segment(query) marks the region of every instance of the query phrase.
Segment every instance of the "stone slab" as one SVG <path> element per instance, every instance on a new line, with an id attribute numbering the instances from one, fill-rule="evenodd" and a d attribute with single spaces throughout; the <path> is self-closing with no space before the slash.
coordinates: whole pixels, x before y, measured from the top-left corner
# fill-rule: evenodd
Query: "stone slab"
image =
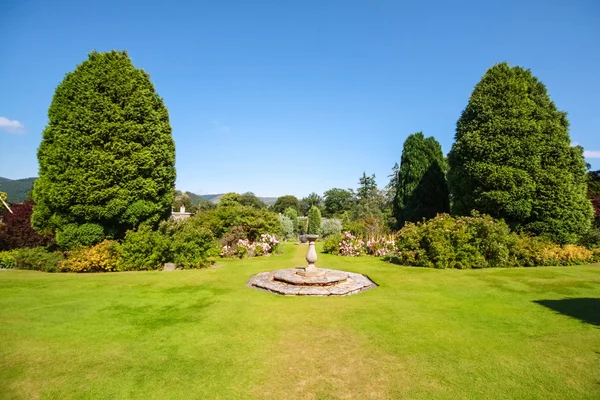
<path id="1" fill-rule="evenodd" d="M 322 286 L 329 285 L 346 280 L 348 276 L 346 272 L 331 270 L 321 269 L 322 275 L 316 276 L 311 276 L 301 275 L 303 268 L 295 268 L 293 269 L 287 269 L 274 271 L 274 280 L 296 285 L 305 286 Z"/>
<path id="2" fill-rule="evenodd" d="M 304 277 L 296 274 L 302 268 L 292 268 L 288 269 L 258 273 L 247 282 L 249 287 L 263 290 L 282 295 L 293 296 L 346 296 L 359 293 L 377 286 L 374 282 L 364 275 L 336 270 L 322 269 L 327 273 L 323 276 L 317 277 Z M 321 280 L 313 281 L 317 278 L 321 278 Z"/>
<path id="3" fill-rule="evenodd" d="M 163 271 L 175 271 L 176 269 L 176 264 L 172 263 L 165 263 L 163 267 Z"/>

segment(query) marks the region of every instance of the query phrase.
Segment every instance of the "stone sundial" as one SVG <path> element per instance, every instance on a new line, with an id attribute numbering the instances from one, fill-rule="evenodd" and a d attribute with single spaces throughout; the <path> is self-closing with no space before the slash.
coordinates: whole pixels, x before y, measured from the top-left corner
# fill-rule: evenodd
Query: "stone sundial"
<path id="1" fill-rule="evenodd" d="M 260 273 L 252 277 L 248 283 L 249 286 L 282 295 L 297 296 L 345 296 L 355 294 L 378 286 L 367 277 L 361 274 L 329 269 L 318 268 L 314 265 L 317 260 L 317 254 L 315 248 L 315 242 L 318 237 L 317 235 L 308 235 L 309 247 L 306 257 L 307 267 L 292 268 Z"/>

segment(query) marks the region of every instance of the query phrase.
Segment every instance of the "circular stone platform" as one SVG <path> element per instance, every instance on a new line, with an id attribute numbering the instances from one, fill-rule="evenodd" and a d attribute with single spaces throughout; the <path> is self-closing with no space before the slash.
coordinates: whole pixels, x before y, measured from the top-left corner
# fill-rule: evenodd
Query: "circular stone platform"
<path id="1" fill-rule="evenodd" d="M 251 287 L 268 291 L 281 295 L 298 296 L 345 296 L 355 294 L 372 288 L 378 286 L 366 276 L 360 274 L 328 269 L 318 269 L 324 273 L 319 276 L 306 277 L 298 274 L 299 272 L 303 272 L 305 268 L 292 268 L 260 273 L 251 278 L 248 284 Z"/>

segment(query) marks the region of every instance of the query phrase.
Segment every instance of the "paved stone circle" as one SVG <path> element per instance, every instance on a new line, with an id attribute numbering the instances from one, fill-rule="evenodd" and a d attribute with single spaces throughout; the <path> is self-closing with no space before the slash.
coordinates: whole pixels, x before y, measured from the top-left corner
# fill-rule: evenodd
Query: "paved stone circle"
<path id="1" fill-rule="evenodd" d="M 268 291 L 281 295 L 296 296 L 346 296 L 356 294 L 369 289 L 376 287 L 375 283 L 365 276 L 360 274 L 342 271 L 326 269 L 321 269 L 325 275 L 314 277 L 307 277 L 296 274 L 304 268 L 291 268 L 281 270 L 267 272 L 263 272 L 253 276 L 248 283 L 250 287 Z"/>

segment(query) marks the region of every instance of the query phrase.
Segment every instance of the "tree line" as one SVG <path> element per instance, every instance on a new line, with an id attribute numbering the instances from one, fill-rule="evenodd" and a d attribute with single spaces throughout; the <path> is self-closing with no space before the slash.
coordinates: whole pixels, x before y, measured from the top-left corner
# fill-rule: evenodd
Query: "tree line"
<path id="1" fill-rule="evenodd" d="M 406 223 L 434 217 L 440 212 L 467 216 L 474 210 L 505 220 L 513 230 L 549 237 L 560 243 L 573 243 L 591 229 L 594 212 L 587 194 L 586 166 L 581 146 L 571 146 L 566 113 L 556 108 L 543 83 L 528 70 L 502 63 L 489 68 L 475 88 L 457 123 L 454 144 L 446 158 L 438 141 L 419 132 L 409 135 L 404 143 L 399 164 L 394 165 L 388 185 L 379 190 L 374 175 L 362 174 L 356 189 L 332 188 L 321 195 L 312 193 L 301 199 L 290 195 L 281 197 L 269 209 L 281 213 L 292 207 L 300 215 L 307 215 L 312 206 L 318 208 L 324 216 L 341 218 L 346 225 L 358 222 L 381 229 L 399 229 Z M 81 235 L 118 239 L 141 224 L 155 226 L 168 217 L 175 200 L 175 148 L 167 109 L 145 71 L 134 67 L 126 52 L 111 51 L 106 53 L 92 52 L 87 60 L 66 76 L 57 88 L 48 113 L 48 120 L 38 152 L 40 178 L 34 183 L 33 198 L 35 205 L 31 222 L 39 233 L 55 235 L 59 244 Z M 233 201 L 251 206 L 266 207 L 255 195 L 248 193 L 224 196 L 221 202 Z M 178 193 L 180 204 L 190 204 L 182 193 Z"/>

